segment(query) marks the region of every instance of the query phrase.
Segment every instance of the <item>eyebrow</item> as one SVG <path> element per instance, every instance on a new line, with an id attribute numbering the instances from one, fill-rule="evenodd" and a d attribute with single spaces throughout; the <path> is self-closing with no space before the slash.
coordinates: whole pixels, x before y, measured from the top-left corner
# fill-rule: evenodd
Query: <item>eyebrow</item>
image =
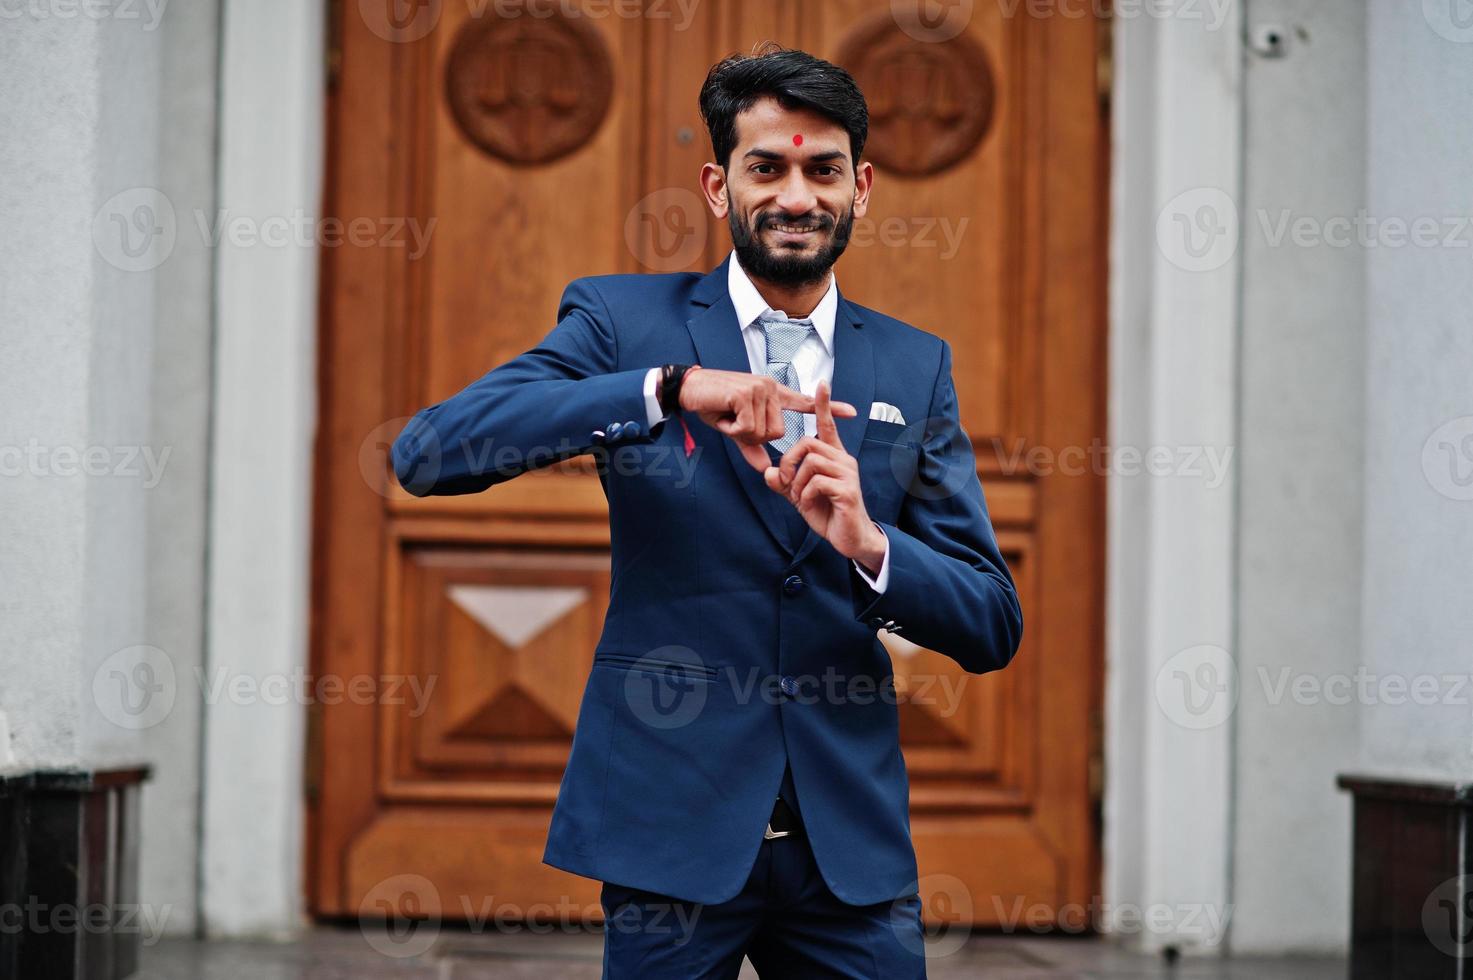
<path id="1" fill-rule="evenodd" d="M 786 159 L 785 154 L 757 147 L 747 151 L 743 158 L 755 157 L 766 160 L 779 161 Z M 809 156 L 806 162 L 813 163 L 848 159 L 843 151 L 831 150 Z"/>

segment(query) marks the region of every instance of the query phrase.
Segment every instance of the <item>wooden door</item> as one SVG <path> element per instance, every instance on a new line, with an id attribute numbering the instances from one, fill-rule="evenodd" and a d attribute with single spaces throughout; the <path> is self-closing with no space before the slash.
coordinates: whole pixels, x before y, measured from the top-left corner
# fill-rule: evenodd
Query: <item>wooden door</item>
<path id="1" fill-rule="evenodd" d="M 1104 480 L 1078 466 L 1104 431 L 1103 201 L 1104 121 L 1095 74 L 1102 26 L 1089 18 L 1024 16 L 1024 5 L 955 3 L 930 20 L 888 0 L 646 0 L 639 17 L 624 3 L 350 0 L 335 11 L 328 214 L 432 232 L 420 250 L 409 233 L 325 249 L 315 566 L 314 670 L 333 679 L 380 678 L 376 697 L 319 698 L 310 724 L 310 907 L 320 915 L 351 915 L 395 902 L 458 919 L 494 907 L 537 919 L 597 918 L 598 884 L 541 865 L 540 855 L 609 591 L 605 500 L 586 460 L 531 474 L 477 496 L 415 500 L 396 488 L 385 450 L 408 416 L 535 344 L 551 327 L 563 285 L 582 274 L 712 268 L 729 248 L 725 229 L 709 219 L 695 188 L 710 151 L 695 99 L 706 69 L 721 56 L 770 38 L 843 63 L 858 74 L 872 107 L 873 206 L 836 271 L 846 295 L 940 334 L 952 342 L 964 425 L 974 441 L 994 523 L 1024 603 L 1026 641 L 1010 669 L 969 677 L 941 657 L 888 636 L 902 692 L 902 734 L 912 785 L 912 823 L 930 919 L 1005 925 L 1020 913 L 1036 924 L 1072 904 L 1071 926 L 1096 892 Z"/>

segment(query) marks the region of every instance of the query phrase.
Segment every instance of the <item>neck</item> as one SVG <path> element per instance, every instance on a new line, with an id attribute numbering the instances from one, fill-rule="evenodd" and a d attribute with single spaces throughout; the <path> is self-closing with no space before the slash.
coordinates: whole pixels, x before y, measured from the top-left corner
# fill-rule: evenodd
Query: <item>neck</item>
<path id="1" fill-rule="evenodd" d="M 749 276 L 755 288 L 770 308 L 783 311 L 793 318 L 803 318 L 811 314 L 830 288 L 831 272 L 817 282 L 788 286 Z"/>

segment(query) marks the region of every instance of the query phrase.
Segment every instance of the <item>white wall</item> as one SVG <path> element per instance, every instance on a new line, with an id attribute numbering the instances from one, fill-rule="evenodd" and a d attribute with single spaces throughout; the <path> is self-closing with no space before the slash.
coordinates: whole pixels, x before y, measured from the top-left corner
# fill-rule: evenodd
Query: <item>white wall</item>
<path id="1" fill-rule="evenodd" d="M 208 416 L 211 279 L 202 244 L 170 240 L 166 210 L 209 206 L 214 184 L 213 120 L 215 28 L 212 2 L 166 10 L 157 4 L 99 6 L 21 5 L 8 10 L 0 35 L 0 209 L 9 234 L 0 243 L 0 507 L 0 595 L 0 705 L 12 734 L 9 756 L 0 745 L 0 765 L 98 768 L 145 761 L 155 769 L 142 797 L 143 900 L 171 932 L 195 928 L 199 711 L 191 676 L 200 659 L 205 479 L 204 421 Z"/>
<path id="2" fill-rule="evenodd" d="M 1279 235 L 1286 223 L 1350 217 L 1365 205 L 1365 4 L 1357 2 L 1328 5 L 1295 0 L 1253 0 L 1248 8 L 1250 30 L 1276 28 L 1289 39 L 1282 58 L 1247 57 L 1245 77 L 1243 300 L 1239 472 L 1238 660 L 1240 695 L 1235 716 L 1232 949 L 1241 952 L 1339 949 L 1349 940 L 1350 805 L 1334 778 L 1355 763 L 1358 706 L 1294 694 L 1295 684 L 1322 685 L 1353 671 L 1359 658 L 1365 317 L 1363 250 L 1332 246 L 1313 236 Z"/>
<path id="3" fill-rule="evenodd" d="M 97 23 L 32 17 L 7 23 L 0 35 L 0 183 L 0 213 L 8 233 L 0 238 L 0 394 L 0 515 L 0 709 L 6 713 L 18 766 L 76 765 L 82 755 L 82 685 L 89 548 L 99 529 L 89 525 L 89 479 L 76 474 L 74 454 L 97 441 L 88 404 L 98 329 L 95 317 L 100 298 L 90 234 L 100 169 L 97 130 L 103 99 L 100 77 L 102 33 Z"/>
<path id="4" fill-rule="evenodd" d="M 1367 252 L 1367 375 L 1364 393 L 1365 491 L 1364 567 L 1361 612 L 1366 668 L 1377 675 L 1414 679 L 1468 676 L 1473 665 L 1473 298 L 1473 236 L 1466 224 L 1473 213 L 1473 27 L 1441 15 L 1444 6 L 1411 0 L 1378 0 L 1370 5 L 1366 67 L 1369 87 L 1368 207 L 1382 220 L 1433 219 L 1438 228 L 1425 245 L 1397 244 L 1393 238 Z M 1473 709 L 1451 680 L 1434 680 L 1432 704 L 1407 704 L 1394 697 L 1377 697 L 1364 709 L 1360 742 L 1362 767 L 1377 773 L 1418 773 L 1473 779 Z"/>

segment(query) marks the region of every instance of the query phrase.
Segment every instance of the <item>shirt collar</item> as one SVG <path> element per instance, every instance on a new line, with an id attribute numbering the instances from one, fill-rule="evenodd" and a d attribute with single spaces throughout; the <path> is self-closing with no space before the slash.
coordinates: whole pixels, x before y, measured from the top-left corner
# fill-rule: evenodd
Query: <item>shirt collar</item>
<path id="1" fill-rule="evenodd" d="M 728 270 L 728 288 L 740 326 L 744 329 L 756 323 L 759 317 L 770 311 L 787 315 L 784 311 L 773 311 L 742 268 L 734 251 L 730 255 Z M 836 278 L 831 271 L 828 289 L 808 318 L 812 320 L 815 330 L 828 353 L 832 356 L 834 327 L 836 318 L 838 295 Z"/>

